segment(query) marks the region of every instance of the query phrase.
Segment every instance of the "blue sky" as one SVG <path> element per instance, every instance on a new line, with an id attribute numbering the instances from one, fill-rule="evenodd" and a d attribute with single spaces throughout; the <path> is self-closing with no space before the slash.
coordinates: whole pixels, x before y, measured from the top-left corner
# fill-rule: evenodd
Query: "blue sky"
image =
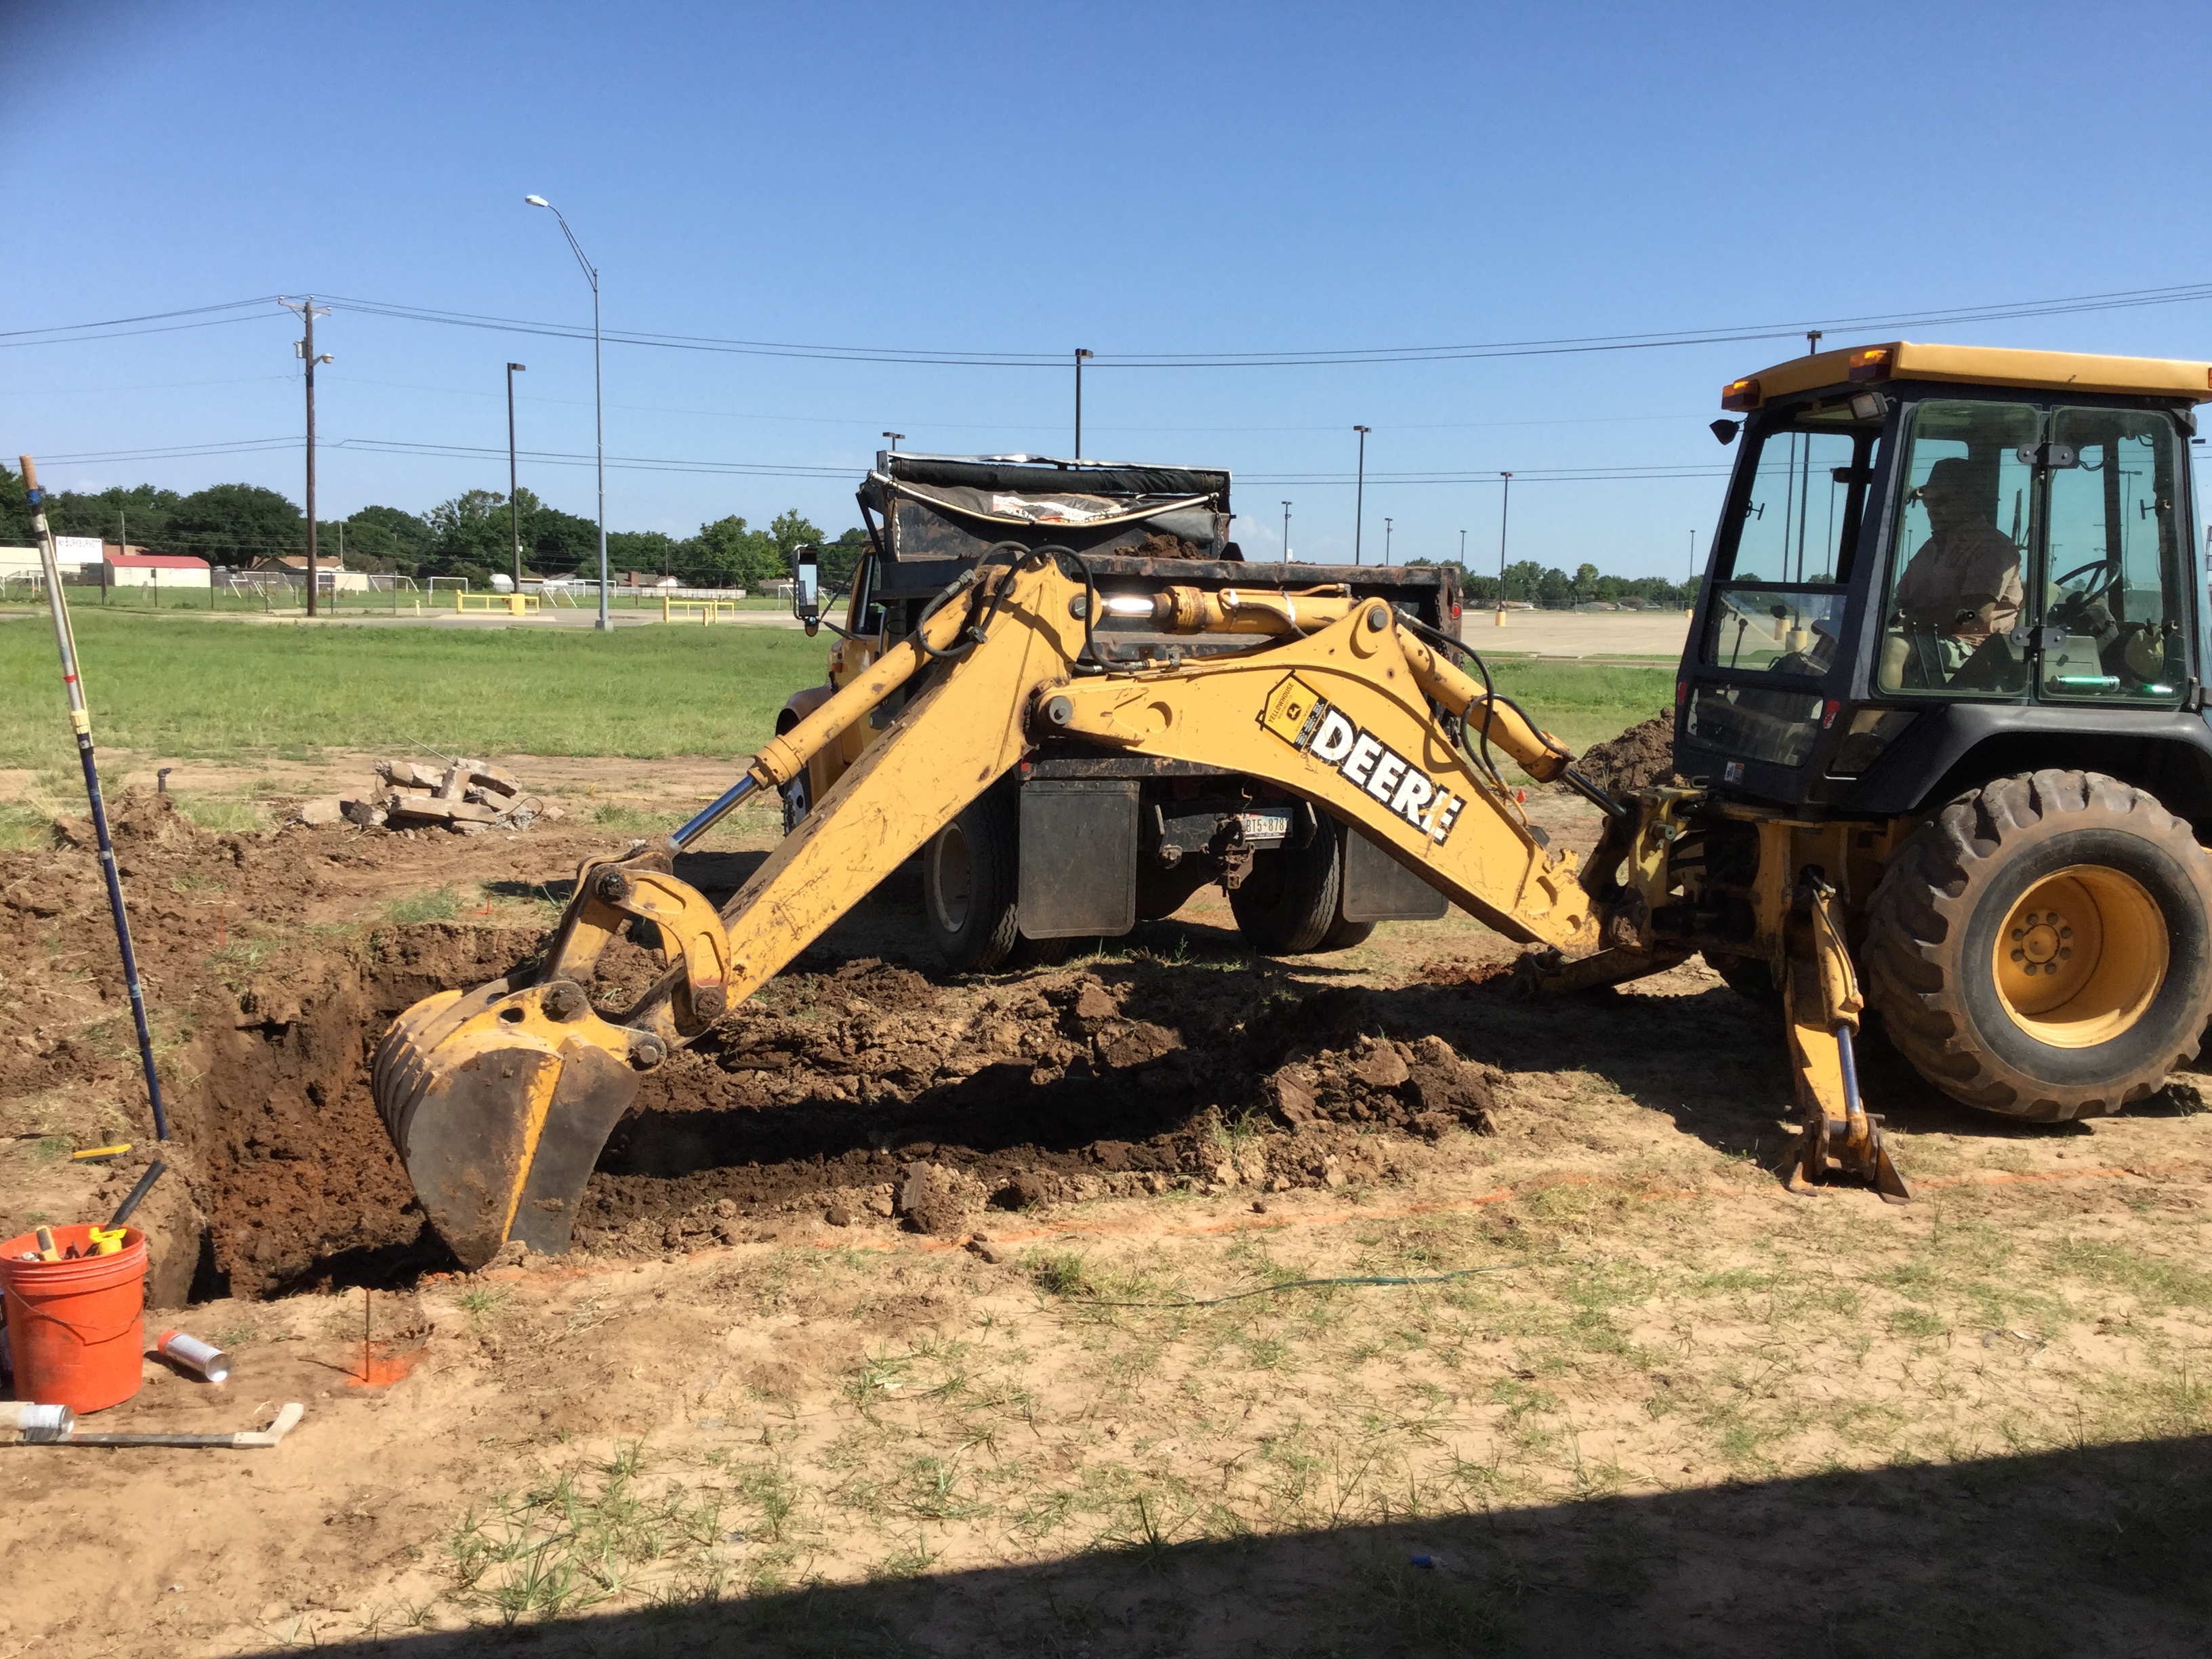
<path id="1" fill-rule="evenodd" d="M 1269 7 L 125 5 L 9 10 L 12 81 L 0 129 L 21 233 L 0 276 L 0 330 L 18 331 L 299 293 L 589 326 L 590 292 L 534 191 L 558 203 L 602 271 L 607 328 L 811 345 L 1101 356 L 1084 381 L 1087 454 L 1230 466 L 1247 550 L 1273 556 L 1286 496 L 1299 557 L 1350 557 L 1355 422 L 1369 424 L 1364 546 L 1407 556 L 1497 557 L 1500 469 L 1513 469 L 1512 556 L 1634 574 L 1680 572 L 1713 522 L 1726 459 L 1707 432 L 1722 382 L 1803 348 L 1787 337 L 1620 351 L 1357 365 L 1152 369 L 1112 366 L 1115 354 L 1282 353 L 1727 330 L 2154 289 L 2212 277 L 2187 137 L 2212 69 L 2203 7 Z M 1066 453 L 1073 397 L 1068 368 L 869 362 L 610 345 L 605 367 L 609 454 L 760 472 L 610 469 L 609 526 L 687 533 L 705 519 L 799 507 L 832 533 L 855 521 L 851 492 L 888 428 L 914 449 Z M 50 486 L 252 481 L 301 494 L 295 322 L 268 302 L 208 326 L 0 348 L 0 449 L 63 458 L 272 441 L 258 451 L 46 463 Z M 420 510 L 469 487 L 505 488 L 503 362 L 520 360 L 522 447 L 588 457 L 592 438 L 589 341 L 399 320 L 335 301 L 319 329 L 322 515 L 380 501 Z M 2212 301 L 1957 325 L 1832 332 L 2212 358 Z M 591 514 L 591 467 L 536 459 L 523 480 L 551 502 Z M 398 453 L 370 445 L 480 447 L 497 456 Z M 1546 481 L 1540 473 L 1639 468 L 1661 474 Z"/>

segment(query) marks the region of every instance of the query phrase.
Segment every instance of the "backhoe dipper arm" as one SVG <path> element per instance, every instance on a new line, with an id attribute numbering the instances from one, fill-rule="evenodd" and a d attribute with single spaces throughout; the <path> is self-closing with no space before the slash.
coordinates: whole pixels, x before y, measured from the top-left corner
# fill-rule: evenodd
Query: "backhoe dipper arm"
<path id="1" fill-rule="evenodd" d="M 1089 583 L 1033 555 L 1012 566 L 990 566 L 933 609 L 922 627 L 761 753 L 733 788 L 664 842 L 583 865 L 568 912 L 535 972 L 421 1001 L 392 1024 L 375 1060 L 375 1096 L 428 1217 L 465 1267 L 482 1266 L 512 1238 L 549 1252 L 566 1249 L 576 1206 L 606 1138 L 649 1071 L 773 975 L 1018 762 L 1036 736 L 1059 730 L 1150 755 L 1184 758 L 1270 779 L 1364 829 L 1396 857 L 1508 936 L 1580 951 L 1595 943 L 1591 909 L 1568 857 L 1552 859 L 1502 793 L 1458 747 L 1431 704 L 1490 727 L 1492 740 L 1537 778 L 1558 775 L 1567 752 L 1402 629 L 1387 605 L 1340 595 L 1210 594 L 1172 587 L 1145 605 L 1154 625 L 1172 631 L 1266 635 L 1250 650 L 1155 670 L 1107 676 L 1081 665 L 1094 598 Z M 787 781 L 821 746 L 880 706 L 928 663 L 935 670 L 921 690 L 720 913 L 672 873 L 674 855 L 750 793 Z M 619 929 L 653 922 L 669 964 L 659 981 L 630 1010 L 602 1012 L 587 994 L 592 963 Z"/>
<path id="2" fill-rule="evenodd" d="M 790 732 L 770 741 L 730 792 L 665 841 L 582 866 L 568 908 L 536 972 L 423 1000 L 397 1019 L 379 1048 L 373 1079 L 380 1109 L 430 1221 L 465 1267 L 483 1266 L 511 1238 L 546 1251 L 566 1250 L 576 1204 L 607 1136 L 649 1071 L 768 980 L 1016 763 L 1025 747 L 1021 719 L 1037 685 L 1065 682 L 1084 643 L 1084 623 L 1067 601 L 1085 590 L 1048 564 L 993 568 L 938 607 L 921 628 Z M 720 915 L 672 873 L 674 854 L 750 793 L 791 778 L 816 750 L 877 708 L 933 658 L 938 672 L 795 831 L 784 840 Z M 607 941 L 633 920 L 653 922 L 671 965 L 635 1007 L 603 1013 L 584 988 Z"/>

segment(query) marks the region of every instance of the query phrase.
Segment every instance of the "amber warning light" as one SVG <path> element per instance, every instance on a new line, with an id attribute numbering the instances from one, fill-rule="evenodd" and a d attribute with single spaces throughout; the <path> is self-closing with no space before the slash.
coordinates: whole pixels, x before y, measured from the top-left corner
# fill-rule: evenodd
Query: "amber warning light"
<path id="1" fill-rule="evenodd" d="M 1848 379 L 1853 382 L 1869 382 L 1887 380 L 1891 373 L 1893 355 L 1889 347 L 1863 349 L 1853 352 L 1848 361 Z"/>
<path id="2" fill-rule="evenodd" d="M 1757 410 L 1760 401 L 1759 382 L 1754 378 L 1746 378 L 1733 381 L 1724 387 L 1721 401 L 1723 408 L 1731 410 L 1744 411 Z"/>

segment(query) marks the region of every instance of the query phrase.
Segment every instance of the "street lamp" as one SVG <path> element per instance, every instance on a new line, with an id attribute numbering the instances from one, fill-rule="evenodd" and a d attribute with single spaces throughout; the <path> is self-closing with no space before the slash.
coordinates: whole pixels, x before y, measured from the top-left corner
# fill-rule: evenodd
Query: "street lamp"
<path id="1" fill-rule="evenodd" d="M 1505 618 L 1505 579 L 1508 515 L 1510 509 L 1510 482 L 1512 475 L 1510 471 L 1501 471 L 1500 476 L 1504 482 L 1501 506 L 1501 523 L 1499 583 L 1494 626 L 1503 627 Z"/>
<path id="2" fill-rule="evenodd" d="M 1073 459 L 1079 461 L 1081 458 L 1082 391 L 1082 366 L 1084 362 L 1093 357 L 1095 354 L 1090 349 L 1076 349 L 1074 352 L 1075 390 L 1074 453 Z"/>
<path id="3" fill-rule="evenodd" d="M 599 273 L 587 258 L 559 210 L 541 196 L 529 195 L 525 198 L 526 204 L 552 210 L 592 288 L 594 312 L 594 369 L 598 474 L 599 609 L 596 627 L 602 631 L 611 629 L 605 504 L 604 409 L 601 380 L 601 356 L 600 299 Z"/>
<path id="4" fill-rule="evenodd" d="M 896 453 L 898 442 L 903 439 L 907 434 L 884 430 L 880 435 L 890 442 L 891 453 Z"/>
<path id="5" fill-rule="evenodd" d="M 1353 428 L 1358 435 L 1358 470 L 1356 490 L 1355 522 L 1355 566 L 1360 563 L 1361 532 L 1364 520 L 1364 439 L 1371 429 L 1364 425 L 1355 425 Z"/>
<path id="6" fill-rule="evenodd" d="M 510 362 L 506 364 L 510 447 L 510 489 L 509 493 L 512 560 L 512 574 L 515 593 L 522 592 L 522 567 L 520 554 L 519 527 L 519 507 L 516 498 L 517 486 L 516 442 L 514 377 L 517 372 L 526 372 L 526 365 Z"/>

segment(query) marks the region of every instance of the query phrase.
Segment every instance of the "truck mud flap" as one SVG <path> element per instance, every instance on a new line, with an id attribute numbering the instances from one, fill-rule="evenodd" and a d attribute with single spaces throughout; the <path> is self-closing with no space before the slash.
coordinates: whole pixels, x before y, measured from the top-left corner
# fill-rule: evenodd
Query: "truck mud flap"
<path id="1" fill-rule="evenodd" d="M 1133 779 L 1031 780 L 1020 791 L 1018 913 L 1021 934 L 1032 939 L 1119 936 L 1128 932 L 1135 923 L 1139 782 Z"/>
<path id="2" fill-rule="evenodd" d="M 1449 907 L 1445 895 L 1401 864 L 1360 830 L 1348 828 L 1345 836 L 1344 870 L 1340 912 L 1345 921 L 1356 923 L 1389 921 L 1431 921 L 1441 919 Z"/>

